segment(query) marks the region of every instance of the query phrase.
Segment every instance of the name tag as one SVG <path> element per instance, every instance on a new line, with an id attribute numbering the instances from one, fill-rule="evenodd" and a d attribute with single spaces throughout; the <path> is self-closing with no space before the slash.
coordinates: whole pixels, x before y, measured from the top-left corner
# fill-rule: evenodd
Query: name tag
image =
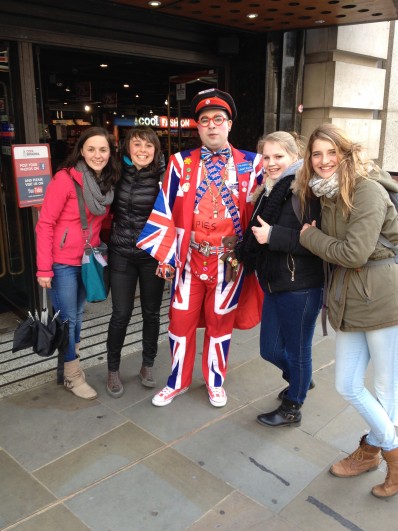
<path id="1" fill-rule="evenodd" d="M 253 169 L 253 166 L 251 162 L 247 161 L 247 162 L 238 163 L 236 166 L 237 168 L 238 174 L 250 173 Z"/>

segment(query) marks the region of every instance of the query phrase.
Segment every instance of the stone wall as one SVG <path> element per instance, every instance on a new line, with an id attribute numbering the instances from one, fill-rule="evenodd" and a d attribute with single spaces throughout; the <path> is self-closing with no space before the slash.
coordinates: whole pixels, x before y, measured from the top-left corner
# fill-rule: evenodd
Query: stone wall
<path id="1" fill-rule="evenodd" d="M 386 81 L 386 61 L 389 56 L 389 47 L 390 23 L 385 21 L 377 23 L 309 30 L 307 34 L 305 57 L 303 98 L 302 133 L 307 138 L 316 126 L 324 122 L 334 123 L 344 129 L 356 141 L 360 142 L 366 147 L 371 158 L 379 159 L 381 148 L 382 115 L 384 108 Z M 398 93 L 394 100 L 398 101 Z"/>

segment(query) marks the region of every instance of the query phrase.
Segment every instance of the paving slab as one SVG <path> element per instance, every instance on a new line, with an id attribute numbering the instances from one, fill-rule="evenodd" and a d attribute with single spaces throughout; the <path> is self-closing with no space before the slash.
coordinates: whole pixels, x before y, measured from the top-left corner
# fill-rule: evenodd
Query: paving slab
<path id="1" fill-rule="evenodd" d="M 30 471 L 37 469 L 68 452 L 123 423 L 125 419 L 96 400 L 87 400 L 79 399 L 62 387 L 52 383 L 0 400 L 0 415 L 2 426 L 0 433 L 0 445 L 25 468 Z"/>
<path id="2" fill-rule="evenodd" d="M 28 473 L 13 459 L 2 450 L 0 450 L 0 509 L 0 528 L 2 529 L 16 522 L 49 505 L 56 500 L 55 496 L 51 493 Z"/>
<path id="3" fill-rule="evenodd" d="M 270 529 L 269 524 L 273 519 L 273 512 L 252 500 L 238 491 L 234 491 L 194 524 L 188 528 L 191 531 L 207 531 L 210 529 L 230 530 L 237 529 L 244 529 L 250 531 L 262 531 Z M 293 531 L 292 527 L 279 527 L 279 531 Z"/>
<path id="4" fill-rule="evenodd" d="M 206 386 L 202 383 L 195 381 L 186 393 L 176 397 L 170 405 L 159 407 L 153 406 L 151 400 L 143 401 L 123 410 L 124 415 L 138 425 L 164 442 L 170 442 L 182 437 L 188 436 L 193 432 L 212 422 L 216 422 L 221 418 L 230 412 L 240 407 L 240 402 L 232 397 L 228 398 L 227 405 L 222 408 L 216 408 L 211 405 L 209 401 Z"/>
<path id="5" fill-rule="evenodd" d="M 122 425 L 69 453 L 63 457 L 36 471 L 33 475 L 45 486 L 59 497 L 65 497 L 93 484 L 106 477 L 113 474 L 131 464 L 142 459 L 162 446 L 161 442 L 131 423 L 127 422 Z"/>
<path id="6" fill-rule="evenodd" d="M 70 511 L 62 505 L 58 505 L 55 507 L 51 508 L 32 517 L 19 524 L 15 525 L 12 529 L 16 531 L 90 531 L 90 528 L 83 523 Z"/>
<path id="7" fill-rule="evenodd" d="M 194 434 L 190 438 L 176 443 L 173 447 L 207 470 L 253 499 L 277 513 L 284 507 L 324 469 L 335 457 L 337 452 L 322 441 L 316 439 L 297 428 L 265 428 L 256 422 L 256 410 L 249 405 L 230 415 Z"/>
<path id="8" fill-rule="evenodd" d="M 233 488 L 170 448 L 150 457 L 113 477 L 108 479 L 80 494 L 64 503 L 93 530 L 106 531 L 112 530 L 125 531 L 143 530 L 148 531 L 178 531 L 186 529 L 219 502 L 231 493 Z"/>

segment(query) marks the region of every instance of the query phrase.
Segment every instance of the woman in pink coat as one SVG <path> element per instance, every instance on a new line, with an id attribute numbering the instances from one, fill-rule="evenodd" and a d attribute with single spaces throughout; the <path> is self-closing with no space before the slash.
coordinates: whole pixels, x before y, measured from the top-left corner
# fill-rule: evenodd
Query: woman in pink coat
<path id="1" fill-rule="evenodd" d="M 36 228 L 37 240 L 37 280 L 41 287 L 48 288 L 55 311 L 60 310 L 60 319 L 69 321 L 69 344 L 64 356 L 64 385 L 77 396 L 86 399 L 94 399 L 98 394 L 85 380 L 77 352 L 79 343 L 83 312 L 86 295 L 81 273 L 81 266 L 86 238 L 83 236 L 75 183 L 82 188 L 90 237 L 90 244 L 94 247 L 99 245 L 102 221 L 108 214 L 114 195 L 113 188 L 119 177 L 119 167 L 114 146 L 108 131 L 99 127 L 92 127 L 83 132 L 63 166 L 55 175 L 48 186 Z"/>

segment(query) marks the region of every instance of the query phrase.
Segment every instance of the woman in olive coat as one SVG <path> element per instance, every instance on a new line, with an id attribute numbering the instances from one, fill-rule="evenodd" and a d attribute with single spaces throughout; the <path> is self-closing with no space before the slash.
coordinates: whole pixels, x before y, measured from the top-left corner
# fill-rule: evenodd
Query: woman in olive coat
<path id="1" fill-rule="evenodd" d="M 398 252 L 398 227 L 397 212 L 388 192 L 398 192 L 398 184 L 386 173 L 365 158 L 361 146 L 350 140 L 344 132 L 333 124 L 324 124 L 314 131 L 309 140 L 299 181 L 299 192 L 304 203 L 313 195 L 320 197 L 322 210 L 322 230 L 308 224 L 303 225 L 300 240 L 302 245 L 334 266 L 328 294 L 328 310 L 330 323 L 336 331 L 336 389 L 356 408 L 371 430 L 360 439 L 359 448 L 346 458 L 333 465 L 329 471 L 337 477 L 352 477 L 377 468 L 382 455 L 387 463 L 388 473 L 384 483 L 373 487 L 372 494 L 378 497 L 387 497 L 398 493 L 398 437 L 395 429 L 398 419 L 398 266 L 393 246 Z M 371 359 L 373 363 L 375 397 L 365 386 L 365 372 Z"/>

